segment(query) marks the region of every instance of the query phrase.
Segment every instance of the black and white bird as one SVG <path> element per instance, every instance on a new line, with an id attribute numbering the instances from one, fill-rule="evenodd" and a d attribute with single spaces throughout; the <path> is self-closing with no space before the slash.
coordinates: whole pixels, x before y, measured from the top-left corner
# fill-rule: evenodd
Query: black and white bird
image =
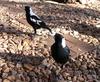
<path id="1" fill-rule="evenodd" d="M 52 33 L 51 29 L 49 28 L 43 20 L 40 20 L 42 19 L 33 12 L 31 7 L 29 6 L 25 6 L 26 15 L 26 19 L 28 23 L 32 26 L 35 32 L 36 35 L 36 29 L 44 28 L 47 29 Z"/>
<path id="2" fill-rule="evenodd" d="M 65 38 L 60 34 L 56 33 L 54 36 L 55 42 L 51 47 L 51 54 L 54 59 L 57 63 L 59 63 L 63 66 L 69 59 L 70 54 L 70 50 L 66 44 Z"/>

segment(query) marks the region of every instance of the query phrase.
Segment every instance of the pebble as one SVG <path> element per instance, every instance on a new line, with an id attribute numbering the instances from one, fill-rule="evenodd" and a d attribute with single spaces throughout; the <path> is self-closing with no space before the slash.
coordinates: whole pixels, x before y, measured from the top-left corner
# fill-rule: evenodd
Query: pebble
<path id="1" fill-rule="evenodd" d="M 74 76 L 73 78 L 73 82 L 76 82 L 77 80 L 77 76 Z"/>
<path id="2" fill-rule="evenodd" d="M 86 39 L 82 40 L 87 43 L 88 43 L 88 40 Z"/>
<path id="3" fill-rule="evenodd" d="M 6 73 L 8 73 L 10 70 L 10 68 L 7 68 L 3 71 Z"/>
<path id="4" fill-rule="evenodd" d="M 16 76 L 17 72 L 17 71 L 13 69 L 14 70 L 11 70 L 12 75 L 15 76 Z"/>
<path id="5" fill-rule="evenodd" d="M 68 77 L 68 80 L 72 80 L 71 77 Z"/>
<path id="6" fill-rule="evenodd" d="M 2 79 L 0 77 L 0 82 L 2 82 Z"/>
<path id="7" fill-rule="evenodd" d="M 9 76 L 6 78 L 11 81 L 17 80 L 15 79 L 17 78 L 13 75 Z"/>
<path id="8" fill-rule="evenodd" d="M 58 28 L 56 28 L 56 32 L 60 32 L 60 29 Z"/>
<path id="9" fill-rule="evenodd" d="M 23 66 L 27 69 L 31 71 L 32 69 L 33 71 L 33 66 L 30 64 L 24 64 Z"/>
<path id="10" fill-rule="evenodd" d="M 22 69 L 22 66 L 19 62 L 18 64 L 17 62 L 16 67 L 20 69 L 21 67 Z"/>
<path id="11" fill-rule="evenodd" d="M 16 82 L 22 82 L 22 80 L 17 79 Z"/>
<path id="12" fill-rule="evenodd" d="M 6 64 L 4 59 L 0 59 L 0 67 L 4 66 Z"/>
<path id="13" fill-rule="evenodd" d="M 79 38 L 79 32 L 77 31 L 73 31 L 73 35 L 77 38 Z"/>
<path id="14" fill-rule="evenodd" d="M 8 73 L 3 73 L 2 76 L 3 78 L 7 78 L 8 77 Z"/>
<path id="15" fill-rule="evenodd" d="M 96 26 L 99 30 L 100 28 L 100 24 L 97 24 Z"/>
<path id="16" fill-rule="evenodd" d="M 62 28 L 61 33 L 66 34 L 68 34 L 70 32 L 65 29 L 63 29 Z"/>
<path id="17" fill-rule="evenodd" d="M 85 79 L 81 76 L 79 76 L 78 79 L 80 82 L 83 82 L 84 80 Z"/>
<path id="18" fill-rule="evenodd" d="M 3 82 L 10 82 L 10 80 L 6 79 L 4 79 Z"/>

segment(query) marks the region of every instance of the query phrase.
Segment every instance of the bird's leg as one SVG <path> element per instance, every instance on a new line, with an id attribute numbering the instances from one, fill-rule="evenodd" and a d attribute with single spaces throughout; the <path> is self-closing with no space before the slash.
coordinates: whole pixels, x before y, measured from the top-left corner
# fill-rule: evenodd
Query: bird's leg
<path id="1" fill-rule="evenodd" d="M 49 27 L 48 29 L 50 32 L 51 34 L 52 32 L 52 31 Z"/>
<path id="2" fill-rule="evenodd" d="M 65 69 L 65 64 L 62 64 L 60 67 L 63 69 L 64 67 Z"/>
<path id="3" fill-rule="evenodd" d="M 63 65 L 59 66 L 62 68 L 63 68 Z"/>
<path id="4" fill-rule="evenodd" d="M 46 27 L 46 30 L 47 28 L 50 32 L 51 34 L 52 32 L 52 30 L 50 28 Z"/>
<path id="5" fill-rule="evenodd" d="M 34 36 L 36 33 L 36 29 L 34 29 Z"/>
<path id="6" fill-rule="evenodd" d="M 36 29 L 34 29 L 34 35 L 37 36 L 35 35 L 40 36 L 39 33 L 38 35 Z"/>

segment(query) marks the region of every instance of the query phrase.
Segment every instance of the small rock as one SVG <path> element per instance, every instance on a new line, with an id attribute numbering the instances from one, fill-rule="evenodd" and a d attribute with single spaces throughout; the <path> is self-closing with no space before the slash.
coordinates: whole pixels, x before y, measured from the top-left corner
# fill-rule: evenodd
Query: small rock
<path id="1" fill-rule="evenodd" d="M 99 29 L 100 28 L 100 24 L 98 24 L 95 26 Z"/>
<path id="2" fill-rule="evenodd" d="M 3 78 L 7 78 L 8 77 L 8 73 L 3 73 L 2 76 Z"/>
<path id="3" fill-rule="evenodd" d="M 60 32 L 60 28 L 56 28 L 56 32 Z"/>
<path id="4" fill-rule="evenodd" d="M 17 79 L 16 82 L 23 82 L 21 80 Z"/>
<path id="5" fill-rule="evenodd" d="M 66 80 L 57 80 L 57 82 L 66 82 Z M 68 82 L 69 82 L 69 81 L 68 80 Z"/>
<path id="6" fill-rule="evenodd" d="M 64 71 L 63 76 L 64 78 L 68 77 L 70 74 L 65 72 Z"/>
<path id="7" fill-rule="evenodd" d="M 36 72 L 29 72 L 28 75 L 32 77 L 36 77 L 38 76 L 34 73 Z"/>
<path id="8" fill-rule="evenodd" d="M 96 62 L 92 61 L 91 64 L 94 66 L 96 66 Z"/>
<path id="9" fill-rule="evenodd" d="M 84 42 L 88 43 L 88 40 L 87 39 L 83 39 Z"/>
<path id="10" fill-rule="evenodd" d="M 11 53 L 15 53 L 15 50 L 13 48 L 9 48 L 9 50 Z"/>
<path id="11" fill-rule="evenodd" d="M 67 34 L 70 32 L 68 31 L 67 30 L 63 28 L 61 31 L 62 33 Z"/>
<path id="12" fill-rule="evenodd" d="M 74 37 L 79 38 L 79 32 L 77 31 L 73 31 Z"/>
<path id="13" fill-rule="evenodd" d="M 68 77 L 68 80 L 72 80 L 71 77 Z"/>
<path id="14" fill-rule="evenodd" d="M 34 67 L 30 64 L 24 64 L 24 67 L 29 70 L 31 71 L 33 68 Z"/>
<path id="15" fill-rule="evenodd" d="M 2 82 L 2 79 L 0 77 L 0 82 Z"/>
<path id="16" fill-rule="evenodd" d="M 77 81 L 77 77 L 75 75 L 73 78 L 73 82 L 76 82 Z"/>
<path id="17" fill-rule="evenodd" d="M 10 80 L 6 79 L 4 79 L 3 82 L 10 82 Z"/>
<path id="18" fill-rule="evenodd" d="M 79 75 L 78 79 L 80 82 L 84 82 L 84 78 L 80 76 Z"/>
<path id="19" fill-rule="evenodd" d="M 4 59 L 0 59 L 0 65 L 1 67 L 5 65 L 6 64 Z"/>
<path id="20" fill-rule="evenodd" d="M 13 69 L 12 71 L 11 71 L 13 76 L 15 76 L 17 73 L 18 72 Z"/>
<path id="21" fill-rule="evenodd" d="M 4 71 L 5 73 L 6 71 L 6 73 L 10 71 L 10 68 L 6 68 Z"/>
<path id="22" fill-rule="evenodd" d="M 21 64 L 17 63 L 16 66 L 17 68 L 21 68 L 23 66 Z"/>
<path id="23" fill-rule="evenodd" d="M 11 75 L 12 76 L 8 76 L 7 79 L 10 79 L 8 80 L 13 81 L 17 78 L 15 76 Z"/>
<path id="24" fill-rule="evenodd" d="M 26 79 L 23 74 L 19 74 L 18 76 L 20 77 L 18 78 L 22 80 L 22 82 L 25 82 Z"/>
<path id="25" fill-rule="evenodd" d="M 92 75 L 87 75 L 88 80 L 93 80 L 93 79 Z"/>
<path id="26" fill-rule="evenodd" d="M 29 50 L 30 48 L 29 43 L 30 45 L 30 41 L 26 39 L 23 41 L 24 50 Z"/>
<path id="27" fill-rule="evenodd" d="M 10 63 L 9 62 L 9 67 L 14 68 L 16 66 L 14 64 Z"/>
<path id="28" fill-rule="evenodd" d="M 43 55 L 48 56 L 49 54 L 48 50 L 46 49 L 45 48 L 42 52 Z"/>
<path id="29" fill-rule="evenodd" d="M 23 48 L 23 47 L 20 42 L 18 45 L 18 50 L 22 50 Z"/>

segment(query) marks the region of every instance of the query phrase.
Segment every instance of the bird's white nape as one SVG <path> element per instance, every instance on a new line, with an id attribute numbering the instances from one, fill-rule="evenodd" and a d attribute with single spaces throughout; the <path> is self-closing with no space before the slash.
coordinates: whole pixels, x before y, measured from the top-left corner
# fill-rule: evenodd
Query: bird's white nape
<path id="1" fill-rule="evenodd" d="M 33 13 L 31 6 L 30 8 L 30 15 L 35 15 L 35 13 Z"/>
<path id="2" fill-rule="evenodd" d="M 62 45 L 63 48 L 67 47 L 66 46 L 66 42 L 64 37 L 62 40 L 61 46 Z"/>
<path id="3" fill-rule="evenodd" d="M 37 17 L 39 19 L 41 18 L 38 16 L 33 12 L 31 6 L 30 8 L 30 15 L 32 16 L 33 15 Z"/>

